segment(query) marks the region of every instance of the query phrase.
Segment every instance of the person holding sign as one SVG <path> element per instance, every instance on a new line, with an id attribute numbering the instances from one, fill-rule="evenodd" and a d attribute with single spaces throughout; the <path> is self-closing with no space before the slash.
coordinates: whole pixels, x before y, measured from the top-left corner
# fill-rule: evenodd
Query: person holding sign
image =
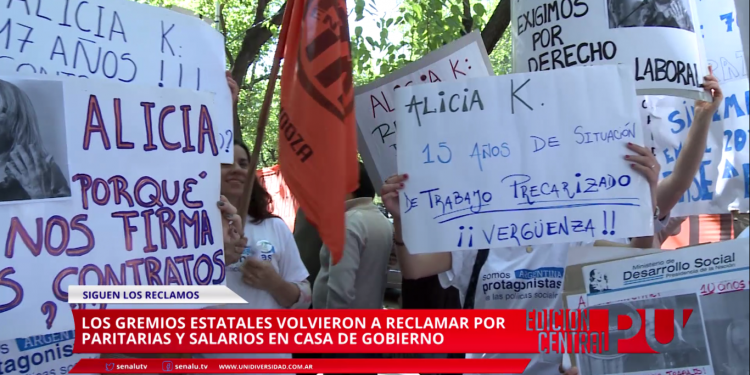
<path id="1" fill-rule="evenodd" d="M 562 308 L 562 284 L 568 249 L 582 244 L 560 244 L 480 250 L 472 250 L 411 255 L 402 240 L 400 217 L 399 191 L 409 176 L 404 174 L 389 177 L 381 189 L 381 196 L 384 204 L 394 217 L 394 239 L 403 277 L 409 279 L 417 279 L 437 274 L 444 289 L 453 286 L 459 290 L 464 308 L 497 309 L 547 309 Z M 633 169 L 641 173 L 650 184 L 656 221 L 658 214 L 655 197 L 659 170 L 658 163 L 649 149 L 630 143 L 628 147 L 636 155 L 626 155 L 625 159 Z M 544 375 L 558 373 L 562 363 L 562 354 L 533 354 L 527 372 Z M 641 248 L 653 245 L 653 236 L 631 240 L 631 246 Z M 502 354 L 468 354 L 472 358 L 502 357 Z M 566 374 L 573 375 L 579 372 L 574 368 L 568 370 Z M 606 246 L 613 243 L 601 242 Z M 475 299 L 475 294 L 483 297 Z"/>
<path id="2" fill-rule="evenodd" d="M 235 242 L 234 251 L 228 250 L 225 257 L 227 266 L 227 285 L 236 293 L 240 294 L 250 305 L 255 309 L 305 308 L 309 307 L 311 296 L 307 270 L 301 260 L 298 249 L 291 232 L 285 222 L 270 211 L 272 197 L 257 180 L 253 185 L 253 190 L 248 211 L 248 218 L 244 230 L 244 237 Z M 222 164 L 222 194 L 228 198 L 222 203 L 236 207 L 243 192 L 249 164 L 249 150 L 238 140 L 235 145 L 235 163 L 231 165 Z M 241 248 L 245 243 L 249 245 Z"/>
<path id="3" fill-rule="evenodd" d="M 248 148 L 240 141 L 235 141 L 234 151 L 235 163 L 230 165 L 222 164 L 221 200 L 219 206 L 225 219 L 225 235 L 232 237 L 227 241 L 225 236 L 226 285 L 249 303 L 224 305 L 216 308 L 227 309 L 307 309 L 311 303 L 311 292 L 306 268 L 302 262 L 292 234 L 285 222 L 270 212 L 271 196 L 258 181 L 254 182 L 244 233 L 240 232 L 239 219 L 236 208 L 243 194 L 248 173 L 250 154 Z M 255 353 L 235 354 L 212 354 L 196 354 L 195 358 L 292 358 L 290 353 L 259 354 Z"/>
<path id="4" fill-rule="evenodd" d="M 693 119 L 686 138 L 676 159 L 673 169 L 658 185 L 656 195 L 659 211 L 658 217 L 660 225 L 655 226 L 655 247 L 659 247 L 685 218 L 670 218 L 670 212 L 677 205 L 694 182 L 695 177 L 702 165 L 708 140 L 708 134 L 710 130 L 713 118 L 724 98 L 719 82 L 713 74 L 713 69 L 709 65 L 709 75 L 704 77 L 703 88 L 712 98 L 711 102 L 696 100 L 694 106 Z"/>
<path id="5" fill-rule="evenodd" d="M 60 168 L 51 155 L 44 149 L 38 125 L 36 112 L 28 95 L 17 86 L 9 82 L 0 80 L 0 201 L 15 201 L 66 197 L 70 197 L 71 193 L 70 188 Z"/>
<path id="6" fill-rule="evenodd" d="M 387 209 L 393 213 L 395 230 L 394 241 L 404 279 L 417 279 L 437 274 L 443 287 L 456 287 L 459 291 L 464 308 L 502 309 L 541 309 L 562 308 L 561 294 L 568 249 L 582 244 L 561 244 L 482 250 L 473 250 L 410 255 L 402 239 L 399 194 L 409 176 L 399 175 L 388 178 L 381 190 L 381 197 Z M 635 154 L 625 156 L 625 161 L 648 181 L 652 198 L 654 221 L 664 218 L 687 188 L 680 183 L 684 180 L 691 181 L 696 172 L 693 167 L 701 162 L 693 160 L 693 155 L 683 157 L 679 170 L 671 180 L 658 185 L 660 166 L 651 151 L 639 145 L 628 144 L 628 149 Z M 537 374 L 553 374 L 561 372 L 562 355 L 553 354 L 536 354 L 530 356 L 532 360 L 527 372 Z M 714 77 L 706 77 L 704 86 L 714 97 L 714 103 L 697 103 L 696 114 L 705 113 L 709 119 L 721 101 L 721 91 Z M 690 142 L 700 155 L 705 147 L 705 130 L 698 126 Z M 653 248 L 653 236 L 634 238 L 630 243 L 631 248 Z M 497 357 L 503 355 L 497 354 L 469 354 L 469 357 Z M 595 245 L 614 246 L 612 242 L 598 241 Z M 656 202 L 665 204 L 665 214 L 660 212 Z M 577 369 L 571 367 L 566 374 L 577 374 Z"/>
<path id="7" fill-rule="evenodd" d="M 386 207 L 394 216 L 394 242 L 400 262 L 402 276 L 407 279 L 417 279 L 437 274 L 443 287 L 456 287 L 459 291 L 464 308 L 502 309 L 541 309 L 562 308 L 562 293 L 564 272 L 567 262 L 568 249 L 582 244 L 561 244 L 481 250 L 472 250 L 410 255 L 402 239 L 399 195 L 408 175 L 399 175 L 388 178 L 381 190 L 381 197 Z M 708 125 L 723 96 L 715 78 L 710 76 L 705 78 L 704 87 L 714 98 L 713 103 L 701 102 L 696 103 L 696 121 L 689 140 L 684 147 L 691 147 L 690 155 L 683 155 L 672 176 L 659 184 L 660 166 L 651 151 L 639 145 L 628 144 L 628 149 L 636 154 L 624 156 L 632 169 L 643 175 L 649 183 L 653 207 L 653 219 L 658 232 L 660 219 L 665 218 L 687 188 L 697 170 L 705 145 Z M 530 356 L 532 360 L 527 372 L 537 374 L 553 374 L 561 372 L 563 356 L 556 354 L 536 354 Z M 637 248 L 655 248 L 652 236 L 631 239 L 630 246 Z M 469 357 L 497 357 L 503 355 L 497 354 L 469 354 Z M 594 245 L 615 246 L 612 242 L 598 241 Z M 570 375 L 577 374 L 577 369 L 571 368 L 565 372 Z M 664 213 L 660 212 L 658 204 L 664 204 Z"/>

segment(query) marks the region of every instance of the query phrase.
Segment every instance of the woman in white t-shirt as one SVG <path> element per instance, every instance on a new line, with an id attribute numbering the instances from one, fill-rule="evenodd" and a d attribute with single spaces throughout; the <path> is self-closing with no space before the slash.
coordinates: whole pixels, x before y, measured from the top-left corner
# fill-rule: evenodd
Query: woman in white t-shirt
<path id="1" fill-rule="evenodd" d="M 285 222 L 270 212 L 271 197 L 259 181 L 255 181 L 243 234 L 240 234 L 233 244 L 231 240 L 225 244 L 226 283 L 229 288 L 249 303 L 243 304 L 230 304 L 212 308 L 231 309 L 283 309 L 288 308 L 307 309 L 311 302 L 311 290 L 307 279 L 308 273 L 302 261 L 292 234 Z M 221 202 L 219 203 L 226 220 L 236 220 L 237 216 L 232 214 L 242 196 L 248 173 L 250 155 L 246 146 L 240 142 L 234 144 L 234 164 L 222 164 Z M 243 354 L 201 354 L 193 356 L 200 358 L 292 358 L 290 353 L 271 354 L 241 353 Z M 230 221 L 230 225 L 237 229 L 236 223 Z"/>
<path id="2" fill-rule="evenodd" d="M 541 309 L 562 308 L 562 286 L 569 248 L 580 244 L 559 244 L 502 248 L 485 251 L 472 250 L 425 254 L 410 254 L 402 242 L 399 201 L 399 190 L 403 187 L 408 175 L 399 175 L 388 178 L 381 190 L 381 197 L 386 207 L 394 216 L 394 241 L 403 278 L 417 279 L 438 274 L 442 286 L 446 288 L 452 286 L 458 288 L 464 308 L 487 309 Z M 650 183 L 655 219 L 658 214 L 655 195 L 659 171 L 659 164 L 649 149 L 629 143 L 628 149 L 636 154 L 625 156 L 626 161 Z M 559 374 L 562 364 L 562 355 L 550 354 L 534 354 L 525 356 L 532 359 L 525 373 L 539 375 Z M 630 246 L 649 249 L 653 244 L 653 236 L 642 238 L 633 238 Z M 519 357 L 519 355 L 485 354 L 466 354 L 470 358 L 486 358 Z M 577 374 L 577 369 L 572 368 L 566 374 Z"/>

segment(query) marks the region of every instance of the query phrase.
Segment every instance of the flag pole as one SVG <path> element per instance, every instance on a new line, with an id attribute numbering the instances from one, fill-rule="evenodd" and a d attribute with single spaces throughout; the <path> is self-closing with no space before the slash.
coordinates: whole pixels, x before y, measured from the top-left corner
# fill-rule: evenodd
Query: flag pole
<path id="1" fill-rule="evenodd" d="M 294 0 L 288 0 L 275 53 L 264 99 L 260 111 L 257 125 L 255 142 L 253 147 L 245 187 L 240 204 L 237 208 L 239 214 L 242 219 L 243 227 L 246 222 L 253 185 L 257 181 L 256 170 L 258 164 L 260 151 L 262 147 L 265 130 L 267 123 L 276 83 L 285 46 L 286 37 L 289 21 L 292 13 Z M 237 119 L 237 112 L 235 109 L 235 126 L 240 122 Z"/>

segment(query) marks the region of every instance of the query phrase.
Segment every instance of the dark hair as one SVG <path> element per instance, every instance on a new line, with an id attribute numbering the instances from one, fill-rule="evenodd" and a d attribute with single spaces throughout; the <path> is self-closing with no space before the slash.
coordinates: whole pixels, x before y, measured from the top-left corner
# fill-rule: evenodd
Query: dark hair
<path id="1" fill-rule="evenodd" d="M 40 155 L 46 155 L 41 140 L 36 113 L 32 102 L 28 95 L 17 86 L 7 81 L 0 80 L 0 124 L 0 156 L 9 152 L 13 149 L 15 144 L 20 144 L 30 147 L 32 151 Z"/>
<path id="2" fill-rule="evenodd" d="M 272 197 L 267 191 L 255 174 L 253 174 L 255 180 L 253 184 L 252 193 L 248 209 L 248 214 L 249 218 L 253 224 L 261 224 L 264 220 L 278 216 L 272 214 L 273 201 Z M 234 144 L 241 147 L 246 153 L 249 160 L 250 158 L 250 153 L 248 148 L 241 140 L 235 140 Z M 250 184 L 251 181 L 245 182 Z"/>
<path id="3" fill-rule="evenodd" d="M 364 198 L 362 197 L 375 198 L 376 192 L 363 163 L 359 161 L 359 187 L 353 193 L 354 198 Z"/>

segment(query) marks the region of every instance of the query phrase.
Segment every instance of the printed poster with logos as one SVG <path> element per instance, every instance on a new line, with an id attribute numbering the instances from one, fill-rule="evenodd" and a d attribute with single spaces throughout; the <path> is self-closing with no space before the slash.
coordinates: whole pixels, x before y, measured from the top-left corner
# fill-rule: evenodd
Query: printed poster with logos
<path id="1" fill-rule="evenodd" d="M 698 10 L 702 24 L 700 29 L 705 45 L 708 61 L 721 85 L 725 99 L 712 119 L 702 162 L 692 184 L 680 201 L 672 210 L 671 215 L 675 217 L 703 214 L 723 214 L 735 209 L 746 213 L 750 207 L 750 173 L 748 135 L 750 128 L 750 103 L 748 99 L 748 78 L 743 49 L 733 0 L 698 1 Z M 677 158 L 686 142 L 695 118 L 694 100 L 664 96 L 642 96 L 642 117 L 652 133 L 654 152 L 661 165 L 662 179 L 670 175 L 675 167 Z"/>
<path id="2" fill-rule="evenodd" d="M 396 108 L 394 93 L 400 88 L 427 83 L 458 81 L 474 77 L 485 77 L 494 75 L 480 32 L 473 32 L 432 52 L 422 58 L 387 76 L 355 89 L 355 100 L 359 150 L 366 168 L 375 187 L 378 191 L 387 178 L 397 173 L 397 129 L 398 123 L 395 112 Z"/>
<path id="3" fill-rule="evenodd" d="M 748 288 L 749 242 L 742 240 L 733 240 L 615 261 L 583 266 L 582 272 L 587 294 L 583 296 L 567 296 L 569 308 L 602 306 L 610 310 L 611 316 L 630 315 L 636 328 L 641 324 L 637 309 L 645 309 L 646 337 L 652 347 L 661 353 L 650 355 L 616 354 L 616 346 L 605 355 L 577 355 L 577 362 L 582 375 L 606 373 L 611 374 L 658 374 L 691 373 L 732 375 L 748 373 L 747 352 L 747 332 L 750 313 Z M 654 309 L 693 309 L 692 314 L 686 323 L 679 312 L 675 316 L 675 337 L 670 343 L 662 344 L 654 340 Z M 635 330 L 611 332 L 611 342 L 635 335 Z"/>
<path id="4" fill-rule="evenodd" d="M 225 279 L 221 217 L 216 204 L 219 196 L 220 150 L 213 127 L 216 108 L 212 93 L 132 85 L 125 91 L 121 85 L 99 80 L 66 79 L 62 80 L 32 79 L 17 75 L 9 77 L 0 76 L 0 98 L 6 107 L 0 122 L 0 129 L 11 129 L 0 133 L 0 241 L 5 244 L 0 272 L 0 340 L 66 331 L 74 328 L 71 309 L 110 308 L 114 306 L 70 305 L 66 302 L 68 285 L 220 285 Z M 195 304 L 176 304 L 169 307 L 197 308 Z"/>
<path id="5" fill-rule="evenodd" d="M 405 108 L 396 112 L 397 121 L 402 124 L 398 133 L 398 171 L 409 174 L 400 199 L 405 242 L 412 253 L 507 247 L 634 237 L 653 234 L 652 205 L 647 181 L 625 161 L 628 143 L 643 144 L 643 133 L 637 130 L 638 116 L 634 84 L 630 68 L 608 65 L 546 72 L 526 73 L 405 87 L 396 91 L 395 106 Z M 618 140 L 594 141 L 596 136 L 616 129 L 622 135 Z"/>
<path id="6" fill-rule="evenodd" d="M 44 375 L 66 375 L 81 358 L 99 358 L 98 354 L 73 354 L 74 336 L 74 330 L 67 331 L 51 334 L 33 336 L 4 341 L 0 341 L 0 372 L 4 375 L 19 375 L 23 374 Z"/>
<path id="7" fill-rule="evenodd" d="M 216 94 L 216 103 L 214 136 L 222 150 L 220 161 L 227 163 L 233 163 L 233 124 L 231 94 L 226 83 L 225 66 L 224 37 L 199 18 L 129 0 L 71 1 L 8 1 L 0 5 L 0 70 L 0 74 L 22 74 L 40 77 L 75 77 L 104 80 L 122 84 L 135 84 L 152 87 L 183 88 Z"/>
<path id="8" fill-rule="evenodd" d="M 704 97 L 700 84 L 707 69 L 699 32 L 701 24 L 696 9 L 695 0 L 565 0 L 525 0 L 511 2 L 514 72 L 529 72 L 561 69 L 584 65 L 609 64 L 624 64 L 632 67 L 634 71 L 633 79 L 639 94 L 673 95 L 698 99 Z"/>

